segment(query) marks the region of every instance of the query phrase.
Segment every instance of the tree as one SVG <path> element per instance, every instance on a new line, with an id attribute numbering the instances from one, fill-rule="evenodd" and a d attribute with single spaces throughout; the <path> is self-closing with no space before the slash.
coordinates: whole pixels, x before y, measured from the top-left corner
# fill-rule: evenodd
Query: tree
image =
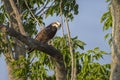
<path id="1" fill-rule="evenodd" d="M 119 58 L 120 54 L 120 50 L 119 52 L 120 49 L 120 45 L 119 47 L 120 43 L 119 41 L 120 37 L 120 27 L 119 29 L 120 22 L 120 18 L 117 16 L 120 16 L 120 0 L 112 0 L 111 12 L 113 21 L 112 30 L 112 64 L 111 75 L 110 80 L 119 80 L 120 78 L 120 56 Z"/>
<path id="2" fill-rule="evenodd" d="M 61 21 L 65 21 L 67 25 L 67 29 L 68 27 L 69 28 L 68 21 L 73 20 L 74 16 L 78 14 L 78 5 L 75 0 L 54 0 L 56 1 L 50 0 L 39 0 L 41 1 L 35 0 L 3 0 L 3 2 L 5 3 L 1 4 L 0 10 L 1 8 L 0 18 L 1 16 L 0 23 L 0 29 L 3 33 L 0 33 L 0 41 L 2 41 L 2 43 L 0 43 L 1 50 L 0 51 L 5 54 L 9 75 L 9 79 L 12 80 L 28 80 L 26 79 L 35 80 L 69 80 L 73 80 L 77 79 L 86 80 L 90 79 L 94 80 L 98 79 L 99 80 L 103 79 L 108 80 L 108 79 L 110 68 L 109 64 L 102 65 L 95 61 L 101 59 L 104 54 L 107 54 L 103 51 L 102 51 L 98 48 L 93 49 L 83 53 L 80 53 L 80 50 L 85 48 L 84 47 L 85 43 L 79 40 L 75 37 L 71 38 L 70 35 L 66 36 L 63 30 L 63 36 L 61 37 L 56 37 L 51 41 L 50 42 L 51 45 L 45 44 L 43 44 L 27 36 L 34 36 L 37 32 L 36 25 L 40 26 L 44 25 L 43 16 L 47 17 L 51 15 L 52 16 L 56 15 L 57 16 L 61 15 Z M 34 47 L 37 51 L 32 52 L 30 55 L 26 55 L 27 53 L 26 49 L 26 45 L 29 47 Z M 54 74 L 50 76 L 46 72 L 50 70 L 54 70 Z M 69 33 L 69 29 L 68 29 L 68 33 Z"/>
<path id="3" fill-rule="evenodd" d="M 45 15 L 47 18 L 49 15 L 53 15 L 55 12 L 57 16 L 60 15 L 60 11 L 62 12 L 61 15 L 63 15 L 67 17 L 68 20 L 73 19 L 73 11 L 75 15 L 76 14 L 78 13 L 78 5 L 77 5 L 75 0 L 72 0 L 72 2 L 67 1 L 69 2 L 61 1 L 62 6 L 63 5 L 66 5 L 60 9 L 59 5 L 60 7 L 59 1 L 61 0 L 51 1 L 53 0 L 37 1 L 33 1 L 31 0 L 29 4 L 28 2 L 30 1 L 23 0 L 23 1 L 14 0 L 8 1 L 10 0 L 3 0 L 4 4 L 4 5 L 1 6 L 1 8 L 3 11 L 1 14 L 2 17 L 3 15 L 3 21 L 1 18 L 1 23 L 6 23 L 8 27 L 12 27 L 17 31 L 21 33 L 22 35 L 26 36 L 26 32 L 25 32 L 26 30 L 28 34 L 33 35 L 36 31 L 36 27 L 34 27 L 38 24 L 41 25 L 43 24 L 43 17 L 41 16 Z M 11 72 L 13 71 L 12 68 L 12 66 L 10 62 L 12 60 L 9 58 L 11 58 L 16 61 L 16 60 L 20 60 L 19 58 L 21 55 L 25 57 L 23 58 L 26 58 L 25 52 L 26 54 L 25 46 L 21 41 L 15 38 L 12 38 L 12 39 L 7 36 L 4 40 L 6 41 L 3 43 L 9 44 L 9 45 L 6 46 L 10 48 L 7 48 L 7 49 L 3 51 L 5 53 L 6 57 L 6 59 L 9 59 L 7 63 L 9 72 L 9 77 L 11 80 L 16 79 L 22 79 L 22 77 L 20 78 L 19 76 L 18 78 L 14 77 L 13 76 Z M 49 47 L 49 51 L 47 53 L 53 57 L 54 57 L 55 61 L 56 61 L 55 65 L 56 77 L 57 80 L 62 80 L 66 79 L 66 72 L 65 67 L 63 62 L 63 58 L 60 52 L 58 50 L 57 52 L 54 48 L 52 49 L 50 46 L 46 46 L 43 51 L 43 52 L 45 51 L 46 52 L 48 47 Z M 17 70 L 20 68 L 24 68 L 24 66 L 19 64 L 15 64 L 16 71 Z M 30 26 L 32 26 L 31 29 L 28 30 L 28 26 L 30 29 Z M 53 51 L 51 54 L 50 51 L 50 50 L 52 51 L 53 49 Z M 14 32 L 15 31 L 11 29 L 11 31 L 12 31 Z M 22 63 L 21 61 L 21 64 L 24 64 L 24 62 Z M 36 20 L 37 22 L 36 24 L 35 22 Z M 33 6 L 38 5 L 35 7 Z M 24 39 L 23 37 L 20 38 Z M 12 61 L 14 64 L 15 62 Z M 75 8 L 72 7 L 75 6 Z M 20 74 L 20 73 L 21 72 L 17 73 Z M 24 29 L 25 27 L 25 31 Z M 28 46 L 30 46 L 29 44 Z M 10 41 L 10 44 L 9 43 Z M 55 53 L 54 51 L 55 50 Z M 30 59 L 29 60 L 30 62 Z M 26 80 L 26 77 L 25 78 Z"/>
<path id="4" fill-rule="evenodd" d="M 120 33 L 119 28 L 120 23 L 119 25 L 120 22 L 118 21 L 120 20 L 118 16 L 120 16 L 120 0 L 114 0 L 110 1 L 112 0 L 108 0 L 106 1 L 110 2 L 109 7 L 109 11 L 103 15 L 102 19 L 101 20 L 101 21 L 105 21 L 104 26 L 107 31 L 109 28 L 112 28 L 112 35 L 110 34 L 108 34 L 104 37 L 107 38 L 110 36 L 111 37 L 109 41 L 110 45 L 111 43 L 112 54 L 112 58 L 111 71 L 110 80 L 119 80 L 120 78 L 120 69 L 119 71 L 120 67 L 119 69 L 120 65 L 120 61 L 119 63 L 120 59 L 119 57 L 120 55 L 120 50 L 119 52 L 120 48 L 119 43 L 120 45 L 119 38 L 119 33 L 120 35 L 119 31 Z"/>

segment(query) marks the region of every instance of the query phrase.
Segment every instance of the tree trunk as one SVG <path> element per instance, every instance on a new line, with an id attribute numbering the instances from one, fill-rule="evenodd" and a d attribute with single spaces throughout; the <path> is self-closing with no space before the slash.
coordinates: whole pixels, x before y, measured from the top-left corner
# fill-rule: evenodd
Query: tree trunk
<path id="1" fill-rule="evenodd" d="M 112 28 L 112 58 L 111 71 L 110 80 L 120 80 L 120 0 L 112 0 L 112 4 L 111 8 L 112 18 L 113 22 L 111 23 L 113 23 Z"/>
<path id="2" fill-rule="evenodd" d="M 8 27 L 13 27 L 16 31 L 20 31 L 21 34 L 25 35 L 25 33 L 22 23 L 20 15 L 20 13 L 19 13 L 17 8 L 16 5 L 13 0 L 3 0 L 4 2 L 5 7 L 8 14 L 9 14 L 10 20 L 10 24 L 9 22 L 10 26 Z M 16 77 L 12 74 L 13 70 L 13 66 L 12 66 L 10 61 L 12 61 L 12 59 L 16 59 L 14 60 L 19 59 L 20 54 L 21 55 L 25 56 L 25 48 L 23 43 L 15 38 L 13 38 L 14 45 L 13 49 L 14 48 L 14 56 L 10 57 L 12 56 L 8 56 L 12 54 L 13 54 L 12 51 L 8 50 L 7 54 L 6 52 L 5 55 L 6 59 L 10 59 L 8 60 L 6 60 L 7 65 L 8 73 L 9 80 L 22 80 L 22 78 L 18 78 Z M 9 42 L 9 40 L 5 40 L 8 42 Z M 19 65 L 16 65 L 16 69 L 17 67 Z M 19 66 L 18 68 L 20 68 Z"/>

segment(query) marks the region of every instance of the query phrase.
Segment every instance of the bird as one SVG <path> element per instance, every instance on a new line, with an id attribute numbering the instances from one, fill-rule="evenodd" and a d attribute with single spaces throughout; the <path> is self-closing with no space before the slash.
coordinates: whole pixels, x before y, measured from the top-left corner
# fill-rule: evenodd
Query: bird
<path id="1" fill-rule="evenodd" d="M 39 41 L 44 44 L 48 43 L 55 35 L 58 30 L 60 29 L 61 25 L 61 23 L 57 21 L 55 22 L 54 22 L 50 24 L 46 27 L 44 28 L 36 35 L 35 40 Z M 28 48 L 28 54 L 32 52 L 33 50 L 34 52 L 34 48 Z"/>

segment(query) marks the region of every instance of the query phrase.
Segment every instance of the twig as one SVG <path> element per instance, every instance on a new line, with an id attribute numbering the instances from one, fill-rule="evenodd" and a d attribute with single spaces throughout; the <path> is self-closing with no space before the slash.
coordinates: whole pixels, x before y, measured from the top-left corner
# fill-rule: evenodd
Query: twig
<path id="1" fill-rule="evenodd" d="M 43 14 L 45 14 L 46 11 L 47 11 L 47 9 L 49 9 L 53 5 L 54 2 L 51 3 L 50 6 L 47 7 L 47 4 L 46 7 L 44 6 L 37 14 L 38 15 L 40 14 L 41 17 Z M 44 10 L 46 8 L 46 10 Z M 45 7 L 45 8 L 44 7 Z M 44 10 L 44 11 L 43 10 Z M 43 12 L 42 12 L 43 11 Z M 41 13 L 41 14 L 40 13 Z"/>
<path id="2" fill-rule="evenodd" d="M 9 0 L 10 3 L 13 10 L 15 14 L 15 17 L 19 27 L 19 29 L 21 33 L 21 34 L 26 35 L 26 33 L 25 33 L 23 25 L 22 26 L 21 15 L 19 13 L 17 8 L 13 0 Z"/>
<path id="3" fill-rule="evenodd" d="M 48 0 L 47 1 L 43 7 L 36 15 L 40 14 L 46 7 L 48 3 Z"/>
<path id="4" fill-rule="evenodd" d="M 64 29 L 63 24 L 62 11 L 62 0 L 60 2 L 60 12 L 61 24 L 63 37 L 64 37 Z"/>
<path id="5" fill-rule="evenodd" d="M 39 21 L 35 16 L 29 7 L 26 0 L 24 0 L 25 4 L 33 17 L 35 20 L 36 21 L 38 22 L 39 26 L 44 27 L 42 26 L 41 25 Z"/>

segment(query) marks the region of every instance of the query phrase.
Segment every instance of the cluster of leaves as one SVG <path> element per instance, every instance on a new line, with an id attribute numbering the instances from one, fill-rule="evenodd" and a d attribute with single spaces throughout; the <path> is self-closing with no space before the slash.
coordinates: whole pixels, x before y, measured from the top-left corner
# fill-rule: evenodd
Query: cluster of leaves
<path id="1" fill-rule="evenodd" d="M 8 45 L 6 41 L 6 34 L 5 33 L 1 33 L 0 36 L 1 37 L 3 38 L 1 39 L 0 37 L 0 42 L 3 42 L 1 43 L 0 44 L 0 54 L 3 52 L 7 52 L 8 51 L 7 47 L 8 49 Z M 4 37 L 2 37 L 3 35 Z M 3 41 L 3 39 L 4 39 L 4 40 Z"/>
<path id="2" fill-rule="evenodd" d="M 112 18 L 110 9 L 111 1 L 112 0 L 106 0 L 106 2 L 109 2 L 108 9 L 108 11 L 102 15 L 101 19 L 101 23 L 104 23 L 103 29 L 104 31 L 107 30 L 111 30 L 112 26 Z M 112 34 L 111 33 L 107 33 L 104 37 L 106 39 L 108 39 L 108 43 L 111 47 L 112 38 Z"/>
<path id="3" fill-rule="evenodd" d="M 66 16 L 69 20 L 71 20 L 75 17 L 73 16 L 78 14 L 78 3 L 77 5 L 76 0 L 39 0 L 41 1 L 35 0 L 14 0 L 20 5 L 17 5 L 20 10 L 21 11 L 23 24 L 26 32 L 29 32 L 27 33 L 31 36 L 35 34 L 36 34 L 36 25 L 39 24 L 39 26 L 44 25 L 43 19 L 43 15 L 47 16 L 46 17 L 46 18 L 51 15 L 52 17 L 55 13 L 57 17 L 58 16 L 59 16 L 62 11 L 62 15 Z M 61 11 L 60 9 L 60 5 L 62 5 Z"/>
<path id="4" fill-rule="evenodd" d="M 55 66 L 52 64 L 55 64 L 55 61 L 49 56 L 48 55 L 38 51 L 35 51 L 33 52 L 27 57 L 26 58 L 22 57 L 18 60 L 17 60 L 12 63 L 14 68 L 13 69 L 15 69 L 13 75 L 14 74 L 16 77 L 20 78 L 18 77 L 22 77 L 25 80 L 29 79 L 32 80 L 55 80 L 55 76 L 54 72 L 53 75 L 51 75 L 48 73 L 50 70 L 54 71 Z M 68 80 L 70 79 L 71 67 L 71 63 L 70 54 L 68 42 L 66 42 L 67 36 L 64 37 L 66 38 L 61 37 L 57 37 L 53 39 L 53 40 L 49 43 L 54 46 L 63 53 L 63 56 L 65 61 L 65 65 L 67 69 L 68 75 Z M 73 43 L 74 49 L 74 54 L 76 54 L 79 52 L 76 52 L 76 49 L 78 49 L 78 47 L 82 48 L 83 50 L 85 43 L 77 39 L 77 37 L 71 39 Z M 20 68 L 15 68 L 17 66 L 15 65 L 20 65 Z"/>
<path id="5" fill-rule="evenodd" d="M 7 39 L 8 37 L 5 33 L 1 33 L 0 31 L 0 54 L 3 52 L 4 53 L 8 52 L 8 46 L 9 48 L 8 43 Z M 0 23 L 5 23 L 3 24 L 9 25 L 7 24 L 8 20 L 7 17 L 8 19 L 7 14 L 4 7 L 3 3 L 0 1 L 1 5 L 0 6 Z"/>
<path id="6" fill-rule="evenodd" d="M 110 72 L 110 64 L 103 64 L 103 65 L 98 62 L 99 61 L 102 59 L 103 59 L 103 55 L 107 54 L 103 51 L 102 51 L 97 47 L 92 50 L 88 50 L 87 52 L 79 54 L 78 58 L 79 60 L 79 66 L 80 66 L 78 75 L 78 79 L 81 80 L 109 80 Z"/>
<path id="7" fill-rule="evenodd" d="M 35 54 L 33 53 L 27 58 L 26 58 L 22 56 L 17 60 L 16 59 L 13 63 L 12 61 L 12 66 L 14 70 L 13 69 L 13 74 L 16 78 L 20 79 L 18 78 L 22 78 L 24 80 L 29 80 L 27 79 L 32 80 L 51 80 L 55 77 L 53 76 L 48 76 L 47 71 L 50 69 L 46 67 L 48 66 L 52 66 L 53 65 L 49 63 L 52 63 L 48 61 L 50 61 L 47 55 L 46 55 L 41 52 L 36 52 Z"/>
<path id="8" fill-rule="evenodd" d="M 76 4 L 76 0 L 55 0 L 53 4 L 55 4 L 49 8 L 46 12 L 46 17 L 50 15 L 49 14 L 53 16 L 53 15 L 55 12 L 57 16 L 60 15 L 59 13 L 63 13 L 61 14 L 63 15 L 69 19 L 67 20 L 72 20 L 74 18 L 73 15 L 77 15 L 78 13 L 78 7 L 79 7 L 77 3 Z"/>
<path id="9" fill-rule="evenodd" d="M 61 51 L 62 54 L 63 52 L 63 57 L 64 61 L 67 71 L 67 79 L 70 80 L 71 72 L 71 58 L 70 49 L 68 41 L 68 37 L 66 36 L 62 37 L 57 37 L 52 40 L 52 44 L 53 44 L 55 48 Z M 77 39 L 77 37 L 73 37 L 75 38 L 71 38 L 73 50 L 73 53 L 76 57 L 79 53 L 78 49 L 84 49 L 84 45 L 87 45 L 85 43 Z M 76 62 L 78 59 L 79 58 L 76 58 Z"/>
<path id="10" fill-rule="evenodd" d="M 103 65 L 97 62 L 98 61 L 101 59 L 103 59 L 103 55 L 107 54 L 103 51 L 101 51 L 97 46 L 96 48 L 92 50 L 88 50 L 88 51 L 84 53 L 80 53 L 81 48 L 83 51 L 85 43 L 77 39 L 77 37 L 75 37 L 71 39 L 72 41 L 73 50 L 75 57 L 76 55 L 76 59 L 77 75 L 77 79 L 82 80 L 104 80 L 102 79 L 107 80 L 109 80 L 110 70 L 110 64 L 105 64 Z M 57 37 L 53 40 L 53 42 L 54 46 L 63 53 L 64 61 L 65 61 L 65 65 L 67 69 L 67 79 L 70 80 L 71 70 L 71 60 L 68 41 L 67 40 L 67 36 L 63 37 L 65 38 Z"/>
<path id="11" fill-rule="evenodd" d="M 103 58 L 103 55 L 107 54 L 105 52 L 100 50 L 98 47 L 92 50 L 88 50 L 87 52 L 81 53 L 80 52 L 81 49 L 85 49 L 84 48 L 85 43 L 77 39 L 77 37 L 75 37 L 71 39 L 71 40 L 73 44 L 73 49 L 74 54 L 76 57 L 77 76 L 77 79 L 82 80 L 109 80 L 110 70 L 110 64 L 105 64 L 103 65 L 97 62 L 99 60 Z M 24 57 L 19 59 L 18 61 L 15 61 L 14 65 L 19 64 L 19 65 L 23 65 L 22 68 L 18 68 L 14 71 L 17 76 L 22 77 L 26 80 L 26 79 L 35 80 L 55 80 L 55 74 L 51 75 L 47 74 L 49 70 L 53 70 L 54 72 L 54 65 L 52 64 L 55 64 L 53 59 L 49 56 L 38 51 L 35 51 L 31 53 L 29 57 L 25 59 Z M 66 39 L 67 39 L 67 36 L 63 37 L 56 37 L 49 43 L 54 46 L 55 46 L 56 49 L 60 50 L 63 55 L 65 66 L 67 69 L 67 80 L 70 80 L 71 70 L 71 57 L 69 49 L 69 45 Z"/>

